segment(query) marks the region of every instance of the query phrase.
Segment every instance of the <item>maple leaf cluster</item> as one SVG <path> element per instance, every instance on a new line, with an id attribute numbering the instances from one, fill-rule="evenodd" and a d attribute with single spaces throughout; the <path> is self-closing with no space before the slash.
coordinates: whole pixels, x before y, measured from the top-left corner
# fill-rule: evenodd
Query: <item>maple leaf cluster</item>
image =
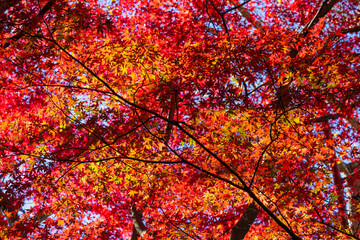
<path id="1" fill-rule="evenodd" d="M 9 239 L 290 239 L 359 239 L 360 229 L 359 115 L 360 85 L 360 24 L 360 5 L 354 0 L 305 1 L 213 0 L 62 1 L 42 0 L 33 1 L 1 0 L 0 5 L 0 177 L 0 239 Z"/>

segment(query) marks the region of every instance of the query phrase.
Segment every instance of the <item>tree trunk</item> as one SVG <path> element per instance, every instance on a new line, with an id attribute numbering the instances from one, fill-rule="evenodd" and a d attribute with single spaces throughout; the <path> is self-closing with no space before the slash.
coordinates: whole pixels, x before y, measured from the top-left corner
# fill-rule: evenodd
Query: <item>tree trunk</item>
<path id="1" fill-rule="evenodd" d="M 259 209 L 254 202 L 248 205 L 239 221 L 236 223 L 231 232 L 230 240 L 243 240 L 250 229 L 256 218 L 259 212 Z"/>
<path id="2" fill-rule="evenodd" d="M 352 163 L 347 164 L 341 163 L 339 166 L 341 172 L 344 176 L 346 183 L 346 187 L 347 205 L 346 207 L 350 217 L 354 217 L 356 215 L 357 207 L 360 203 L 360 180 L 358 177 L 359 172 L 355 170 L 360 167 L 360 163 L 354 162 Z M 349 221 L 349 225 L 351 230 L 354 235 L 358 232 L 360 228 L 360 224 L 358 220 L 350 219 Z"/>
<path id="3" fill-rule="evenodd" d="M 137 240 L 138 238 L 139 237 L 145 235 L 147 231 L 147 229 L 142 220 L 142 212 L 141 210 L 137 210 L 135 206 L 132 206 L 131 209 L 132 218 L 133 222 L 133 228 L 132 233 L 131 240 Z"/>

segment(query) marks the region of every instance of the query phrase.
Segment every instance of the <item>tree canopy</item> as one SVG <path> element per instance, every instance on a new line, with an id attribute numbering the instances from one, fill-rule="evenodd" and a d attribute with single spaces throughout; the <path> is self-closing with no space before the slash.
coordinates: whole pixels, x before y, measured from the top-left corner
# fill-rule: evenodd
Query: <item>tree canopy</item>
<path id="1" fill-rule="evenodd" d="M 39 0 L 35 1 L 1 0 L 0 5 L 0 116 L 0 239 L 255 239 L 359 239 L 360 199 L 359 145 L 360 55 L 360 4 L 354 0 L 143 0 L 105 1 Z"/>

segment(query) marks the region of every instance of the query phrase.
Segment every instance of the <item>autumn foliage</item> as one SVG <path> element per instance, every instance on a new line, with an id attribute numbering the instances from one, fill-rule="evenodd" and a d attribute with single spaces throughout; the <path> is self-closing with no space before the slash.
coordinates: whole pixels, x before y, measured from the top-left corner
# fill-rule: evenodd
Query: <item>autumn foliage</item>
<path id="1" fill-rule="evenodd" d="M 45 1 L 0 0 L 0 164 L 0 239 L 7 239 L 330 239 L 359 239 L 360 229 L 359 115 L 360 85 L 360 4 L 354 0 L 253 0 L 242 2 L 235 0 L 205 0 Z"/>

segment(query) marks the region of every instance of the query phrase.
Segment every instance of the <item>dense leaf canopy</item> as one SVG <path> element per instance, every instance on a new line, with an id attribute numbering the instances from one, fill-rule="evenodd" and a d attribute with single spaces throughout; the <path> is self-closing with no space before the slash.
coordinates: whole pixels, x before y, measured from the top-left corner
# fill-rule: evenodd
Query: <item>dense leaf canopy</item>
<path id="1" fill-rule="evenodd" d="M 233 240 L 246 239 L 359 239 L 360 199 L 359 152 L 360 48 L 360 4 L 354 0 L 253 0 L 242 2 L 235 0 L 203 0 L 45 1 L 0 0 L 0 157 L 0 239 L 229 239 Z"/>

